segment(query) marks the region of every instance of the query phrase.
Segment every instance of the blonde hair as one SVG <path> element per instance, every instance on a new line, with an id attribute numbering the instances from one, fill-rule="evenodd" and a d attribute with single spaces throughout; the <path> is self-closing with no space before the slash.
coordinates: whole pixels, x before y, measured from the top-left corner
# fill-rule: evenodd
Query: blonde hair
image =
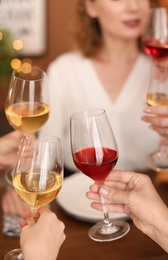
<path id="1" fill-rule="evenodd" d="M 97 18 L 93 18 L 89 17 L 86 11 L 85 5 L 85 1 L 83 0 L 76 0 L 74 11 L 69 29 L 70 29 L 70 33 L 72 42 L 72 47 L 81 51 L 84 56 L 89 57 L 93 57 L 99 50 L 101 46 L 102 42 L 101 32 L 101 28 L 100 26 Z M 158 1 L 159 0 L 150 0 L 150 3 L 152 7 L 156 5 Z M 139 39 L 139 46 L 142 51 L 142 49 L 141 43 Z M 93 1 L 97 1 L 95 0 L 90 0 Z"/>

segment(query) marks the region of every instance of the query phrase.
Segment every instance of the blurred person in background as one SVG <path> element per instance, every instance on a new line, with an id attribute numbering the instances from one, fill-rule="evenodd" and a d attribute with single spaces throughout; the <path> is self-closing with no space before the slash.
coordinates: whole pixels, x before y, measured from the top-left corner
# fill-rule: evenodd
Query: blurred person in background
<path id="1" fill-rule="evenodd" d="M 6 169 L 6 168 L 11 166 L 14 165 L 17 158 L 18 153 L 22 138 L 23 138 L 23 134 L 18 131 L 13 131 L 0 137 L 0 169 Z"/>
<path id="2" fill-rule="evenodd" d="M 23 135 L 21 132 L 17 131 L 13 131 L 0 137 L 0 169 L 4 171 L 6 168 L 11 167 L 15 164 L 18 154 Z M 2 208 L 4 213 L 15 214 L 19 215 L 21 214 L 23 210 L 27 209 L 28 207 L 24 202 L 19 199 L 15 192 L 13 188 L 10 187 L 4 194 L 2 200 Z"/>
<path id="3" fill-rule="evenodd" d="M 146 162 L 147 155 L 151 152 L 157 149 L 158 144 L 160 137 L 156 132 L 151 130 L 145 122 L 141 120 L 143 110 L 145 106 L 146 86 L 153 60 L 146 56 L 142 48 L 141 37 L 147 25 L 150 11 L 153 1 L 145 0 L 124 0 L 120 1 L 110 0 L 77 0 L 72 21 L 72 37 L 74 50 L 68 53 L 63 54 L 55 59 L 48 67 L 49 87 L 51 103 L 51 113 L 49 119 L 43 128 L 42 132 L 59 136 L 63 139 L 64 145 L 64 160 L 67 173 L 77 171 L 72 159 L 70 145 L 69 121 L 71 115 L 82 110 L 98 108 L 102 108 L 106 110 L 117 141 L 119 152 L 119 159 L 116 168 L 120 169 L 144 171 L 147 167 Z"/>

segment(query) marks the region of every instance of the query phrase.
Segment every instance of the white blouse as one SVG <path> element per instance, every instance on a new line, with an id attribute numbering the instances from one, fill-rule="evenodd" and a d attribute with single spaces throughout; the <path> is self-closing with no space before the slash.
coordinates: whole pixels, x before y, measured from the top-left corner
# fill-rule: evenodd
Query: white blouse
<path id="1" fill-rule="evenodd" d="M 63 139 L 64 151 L 64 163 L 70 170 L 77 171 L 72 159 L 70 145 L 70 135 L 69 131 L 70 115 L 77 112 L 87 109 L 97 108 L 101 108 L 105 109 L 109 117 L 118 146 L 119 152 L 119 159 L 115 168 L 117 169 L 138 170 L 143 170 L 147 168 L 146 159 L 149 153 L 157 149 L 160 138 L 157 133 L 149 129 L 149 125 L 140 119 L 143 114 L 142 110 L 146 105 L 145 101 L 147 82 L 150 71 L 151 63 L 145 55 L 140 55 L 135 64 L 132 71 L 126 81 L 115 102 L 112 102 L 98 77 L 98 76 L 91 60 L 82 56 L 79 52 L 71 52 L 61 55 L 50 64 L 48 70 L 51 114 L 48 121 L 41 131 L 43 132 L 59 136 Z"/>

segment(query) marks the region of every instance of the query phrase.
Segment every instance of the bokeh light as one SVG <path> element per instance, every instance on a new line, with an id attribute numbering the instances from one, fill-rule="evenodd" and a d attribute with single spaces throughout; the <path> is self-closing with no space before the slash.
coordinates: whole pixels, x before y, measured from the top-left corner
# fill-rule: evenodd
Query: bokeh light
<path id="1" fill-rule="evenodd" d="M 22 41 L 18 39 L 14 41 L 13 44 L 13 48 L 16 50 L 21 50 L 23 47 L 23 41 Z"/>
<path id="2" fill-rule="evenodd" d="M 3 38 L 3 34 L 4 33 L 0 32 L 0 40 L 4 39 Z"/>
<path id="3" fill-rule="evenodd" d="M 24 58 L 22 61 L 22 63 L 28 63 L 32 65 L 32 60 L 29 58 Z"/>
<path id="4" fill-rule="evenodd" d="M 32 69 L 32 65 L 30 63 L 26 62 L 24 62 L 21 67 L 21 71 L 25 74 L 30 73 Z"/>
<path id="5" fill-rule="evenodd" d="M 12 69 L 17 70 L 21 67 L 21 63 L 22 64 L 20 59 L 14 58 L 16 59 L 12 59 L 11 64 Z"/>

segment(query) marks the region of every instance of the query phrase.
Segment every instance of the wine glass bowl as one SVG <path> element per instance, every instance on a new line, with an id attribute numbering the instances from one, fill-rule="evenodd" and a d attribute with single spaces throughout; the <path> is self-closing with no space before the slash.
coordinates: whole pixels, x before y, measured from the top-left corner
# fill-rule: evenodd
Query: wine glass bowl
<path id="1" fill-rule="evenodd" d="M 156 8 L 152 8 L 151 11 L 149 18 L 148 24 L 142 39 L 144 50 L 148 56 L 149 55 L 153 56 L 153 58 L 158 59 L 162 59 L 168 56 L 168 12 L 167 8 L 162 7 L 158 7 Z"/>
<path id="2" fill-rule="evenodd" d="M 74 161 L 78 169 L 86 175 L 91 178 L 97 183 L 102 183 L 105 179 L 109 173 L 114 167 L 118 159 L 118 155 L 116 150 L 112 150 L 108 148 L 102 147 L 88 147 L 90 148 L 85 148 L 81 150 L 74 153 L 73 158 L 74 156 Z M 99 154 L 99 157 L 97 157 L 97 154 Z"/>
<path id="3" fill-rule="evenodd" d="M 50 136 L 42 134 L 40 134 L 38 138 L 31 137 L 30 139 L 25 141 L 22 145 L 22 150 L 20 156 L 16 165 L 13 171 L 13 186 L 17 194 L 33 211 L 51 202 L 57 195 L 61 188 L 63 179 L 63 163 L 62 148 L 61 139 L 54 136 Z"/>
<path id="4" fill-rule="evenodd" d="M 27 136 L 32 134 L 38 131 L 45 123 L 48 119 L 49 115 L 49 110 L 50 112 L 49 106 L 48 85 L 46 73 L 42 70 L 35 66 L 28 68 L 24 68 L 24 67 L 19 70 L 13 72 L 11 79 L 8 93 L 5 106 L 5 113 L 9 123 L 13 128 L 24 133 Z"/>
<path id="5" fill-rule="evenodd" d="M 105 179 L 113 168 L 117 162 L 118 158 L 118 150 L 116 142 L 114 137 L 113 132 L 107 117 L 105 110 L 101 109 L 94 109 L 80 112 L 75 114 L 70 117 L 70 133 L 72 156 L 75 164 L 80 171 L 86 175 L 94 180 L 98 184 L 99 188 L 103 183 Z M 109 218 L 105 199 L 103 197 L 101 198 L 103 209 L 104 217 L 104 221 L 100 221 L 92 227 L 90 229 L 88 233 L 90 238 L 96 241 L 111 241 L 119 238 L 123 236 L 128 232 L 130 228 L 128 223 L 122 220 L 115 220 L 112 222 Z"/>

